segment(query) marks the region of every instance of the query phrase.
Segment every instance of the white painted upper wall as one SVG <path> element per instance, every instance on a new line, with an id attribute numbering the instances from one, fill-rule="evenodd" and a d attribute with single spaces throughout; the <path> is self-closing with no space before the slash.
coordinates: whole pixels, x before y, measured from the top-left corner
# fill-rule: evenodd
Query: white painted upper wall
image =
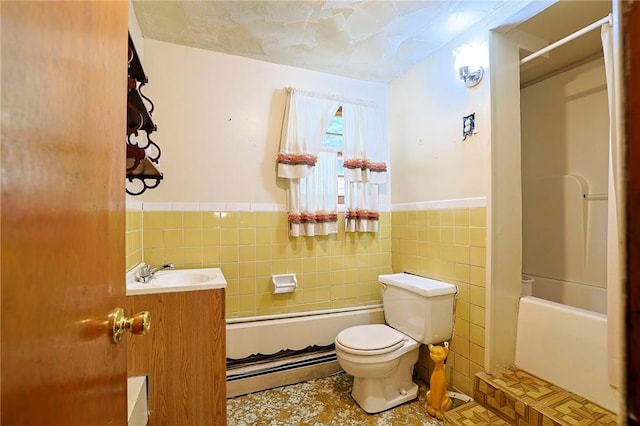
<path id="1" fill-rule="evenodd" d="M 145 192 L 142 197 L 144 201 L 163 202 L 271 203 L 284 205 L 286 201 L 284 182 L 276 177 L 276 163 L 286 96 L 285 87 L 292 87 L 354 99 L 373 101 L 382 107 L 382 116 L 388 115 L 387 85 L 355 80 L 317 72 L 152 40 L 144 39 L 144 67 L 150 81 L 142 91 L 156 103 L 153 118 L 159 129 L 151 137 L 163 149 L 159 167 L 165 177 L 157 188 Z M 381 203 L 388 198 L 388 185 L 383 185 Z"/>
<path id="2" fill-rule="evenodd" d="M 438 51 L 433 55 L 390 84 L 389 91 L 391 163 L 391 204 L 480 197 L 488 197 L 490 184 L 490 101 L 487 39 L 489 33 L 486 27 L 479 26 Z M 454 67 L 453 50 L 464 44 L 477 45 L 482 53 L 485 75 L 480 84 L 473 88 L 467 88 Z M 462 137 L 462 117 L 475 112 L 477 133 L 463 142 Z"/>

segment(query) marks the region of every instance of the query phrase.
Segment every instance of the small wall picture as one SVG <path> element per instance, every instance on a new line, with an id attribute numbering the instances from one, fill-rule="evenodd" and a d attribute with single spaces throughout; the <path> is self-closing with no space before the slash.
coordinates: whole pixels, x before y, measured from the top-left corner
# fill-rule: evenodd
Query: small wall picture
<path id="1" fill-rule="evenodd" d="M 467 139 L 467 138 L 475 133 L 475 113 L 463 117 L 462 135 L 462 139 L 463 141 Z"/>

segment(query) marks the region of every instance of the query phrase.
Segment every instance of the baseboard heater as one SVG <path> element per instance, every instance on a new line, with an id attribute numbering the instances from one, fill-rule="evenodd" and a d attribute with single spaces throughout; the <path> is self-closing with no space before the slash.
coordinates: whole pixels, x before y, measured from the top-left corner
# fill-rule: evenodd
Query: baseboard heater
<path id="1" fill-rule="evenodd" d="M 304 367 L 316 365 L 336 360 L 335 348 L 333 344 L 323 347 L 315 346 L 296 351 L 290 350 L 284 350 L 272 355 L 264 355 L 260 354 L 251 356 L 241 360 L 227 359 L 227 382 L 236 380 Z"/>
<path id="2" fill-rule="evenodd" d="M 328 376 L 341 371 L 335 352 L 334 345 L 323 347 L 314 346 L 298 351 L 284 351 L 271 355 L 256 355 L 240 360 L 227 359 L 227 397 L 231 397 L 300 382 Z"/>
<path id="3" fill-rule="evenodd" d="M 231 397 L 329 376 L 342 370 L 335 355 L 334 340 L 338 332 L 350 326 L 373 323 L 384 323 L 382 306 L 373 306 L 327 311 L 318 311 L 299 314 L 227 320 L 227 397 Z"/>

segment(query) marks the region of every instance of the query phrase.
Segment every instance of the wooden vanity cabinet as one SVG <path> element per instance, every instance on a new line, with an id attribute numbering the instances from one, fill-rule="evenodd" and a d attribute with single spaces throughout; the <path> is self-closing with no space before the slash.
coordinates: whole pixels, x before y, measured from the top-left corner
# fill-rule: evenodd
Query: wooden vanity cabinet
<path id="1" fill-rule="evenodd" d="M 147 336 L 128 335 L 128 376 L 149 375 L 149 426 L 174 425 L 205 426 L 226 424 L 226 350 L 225 327 L 225 289 L 181 292 L 127 296 L 127 313 L 131 314 L 141 311 L 149 311 L 151 315 L 151 330 Z"/>

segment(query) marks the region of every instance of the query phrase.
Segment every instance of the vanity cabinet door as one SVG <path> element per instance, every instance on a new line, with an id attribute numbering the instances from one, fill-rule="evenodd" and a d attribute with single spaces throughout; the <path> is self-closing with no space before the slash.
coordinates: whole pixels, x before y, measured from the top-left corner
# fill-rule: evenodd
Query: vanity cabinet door
<path id="1" fill-rule="evenodd" d="M 128 335 L 128 366 L 129 376 L 149 375 L 149 426 L 176 425 L 205 426 L 226 424 L 226 361 L 225 314 L 224 309 L 225 289 L 194 291 L 127 296 L 127 312 L 151 311 L 151 330 L 145 337 Z"/>

